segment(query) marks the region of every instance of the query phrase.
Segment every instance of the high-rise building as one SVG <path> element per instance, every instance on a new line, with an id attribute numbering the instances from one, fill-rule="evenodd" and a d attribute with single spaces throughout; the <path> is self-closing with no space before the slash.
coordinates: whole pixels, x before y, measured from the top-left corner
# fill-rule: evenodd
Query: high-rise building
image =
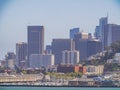
<path id="1" fill-rule="evenodd" d="M 87 44 L 86 40 L 88 40 L 88 33 L 83 34 L 85 33 L 83 32 L 78 32 L 80 33 L 76 33 L 74 37 L 75 46 L 75 50 L 78 50 L 80 54 L 79 59 L 82 60 L 86 57 L 87 49 L 86 51 L 87 47 L 87 46 L 86 42 Z"/>
<path id="2" fill-rule="evenodd" d="M 12 52 L 8 52 L 5 56 L 6 63 L 6 67 L 12 69 L 16 68 L 15 67 L 15 54 Z"/>
<path id="3" fill-rule="evenodd" d="M 46 67 L 54 65 L 54 55 L 52 54 L 32 54 L 30 57 L 30 68 L 39 68 L 43 66 L 44 67 Z"/>
<path id="4" fill-rule="evenodd" d="M 98 35 L 100 35 L 99 40 L 101 40 L 102 44 L 102 50 L 104 50 L 104 28 L 106 24 L 107 26 L 108 22 L 108 17 L 102 17 L 101 19 L 100 17 L 99 24 L 100 33 L 99 31 L 100 34 Z"/>
<path id="5" fill-rule="evenodd" d="M 104 49 L 106 46 L 110 46 L 111 44 L 112 43 L 118 41 L 120 41 L 120 25 L 112 24 L 107 24 L 104 29 Z"/>
<path id="6" fill-rule="evenodd" d="M 88 60 L 87 59 L 88 57 L 95 54 L 99 52 L 101 52 L 102 47 L 101 46 L 101 42 L 99 40 L 93 39 L 82 39 L 76 38 L 74 39 L 75 43 L 75 50 L 78 50 L 80 53 L 80 61 Z"/>
<path id="7" fill-rule="evenodd" d="M 101 41 L 100 41 L 96 39 L 91 39 L 93 40 L 88 40 L 87 43 L 87 57 L 88 57 L 97 53 L 101 52 L 102 50 L 102 45 Z"/>
<path id="8" fill-rule="evenodd" d="M 27 66 L 27 43 L 23 42 L 19 42 L 21 43 L 17 43 L 16 46 L 16 66 L 20 68 L 26 68 Z"/>
<path id="9" fill-rule="evenodd" d="M 80 62 L 84 60 L 86 60 L 87 56 L 87 41 L 89 40 L 81 40 L 77 41 L 75 37 L 75 50 L 78 50 L 80 54 L 79 58 L 80 60 Z"/>
<path id="10" fill-rule="evenodd" d="M 28 26 L 28 67 L 29 65 L 29 57 L 33 54 L 43 54 L 44 52 L 44 27 L 42 26 Z"/>
<path id="11" fill-rule="evenodd" d="M 103 35 L 104 31 L 103 33 L 104 27 L 104 26 L 108 24 L 108 17 L 103 17 L 99 19 L 99 23 L 100 35 L 101 40 L 103 37 Z"/>
<path id="12" fill-rule="evenodd" d="M 79 40 L 83 39 L 81 40 L 85 39 L 89 39 L 89 34 L 85 32 L 81 31 L 83 32 L 76 33 L 74 36 L 75 40 L 79 41 Z"/>
<path id="13" fill-rule="evenodd" d="M 66 51 L 62 51 L 62 64 L 66 64 L 71 65 L 69 64 L 74 65 L 79 64 L 79 51 L 73 50 L 64 50 Z"/>
<path id="14" fill-rule="evenodd" d="M 55 65 L 62 63 L 62 51 L 67 50 L 72 50 L 74 48 L 73 41 L 72 39 L 53 39 L 52 44 L 52 54 L 56 55 L 55 56 Z"/>
<path id="15" fill-rule="evenodd" d="M 96 39 L 100 39 L 100 26 L 96 26 L 94 35 Z"/>
<path id="16" fill-rule="evenodd" d="M 88 33 L 88 39 L 92 39 L 93 38 L 92 33 Z"/>
<path id="17" fill-rule="evenodd" d="M 73 39 L 75 34 L 79 32 L 80 29 L 78 28 L 74 28 L 70 29 L 70 38 Z"/>
<path id="18" fill-rule="evenodd" d="M 51 45 L 46 45 L 46 53 L 51 54 L 52 52 L 52 50 Z"/>
<path id="19" fill-rule="evenodd" d="M 15 55 L 14 52 L 8 52 L 5 56 L 5 58 L 6 60 L 11 59 L 15 59 Z"/>

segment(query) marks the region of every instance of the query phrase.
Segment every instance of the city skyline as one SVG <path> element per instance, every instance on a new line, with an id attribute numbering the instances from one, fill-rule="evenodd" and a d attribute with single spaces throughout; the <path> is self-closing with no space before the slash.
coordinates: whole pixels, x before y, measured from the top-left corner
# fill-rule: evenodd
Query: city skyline
<path id="1" fill-rule="evenodd" d="M 45 26 L 45 45 L 50 44 L 54 38 L 68 38 L 69 36 L 69 31 L 71 28 L 75 28 L 78 27 L 86 32 L 94 33 L 96 25 L 98 25 L 99 21 L 99 18 L 106 16 L 107 16 L 107 12 L 109 15 L 109 22 L 112 23 L 120 24 L 120 19 L 119 21 L 120 16 L 119 11 L 118 13 L 119 8 L 116 3 L 111 0 L 102 1 L 104 0 L 102 0 L 98 2 L 97 0 L 87 1 L 85 0 L 84 2 L 83 0 L 79 1 L 80 0 L 72 1 L 62 1 L 64 0 L 58 1 L 52 0 L 52 2 L 42 1 L 36 0 L 36 2 L 35 2 L 32 0 L 29 1 L 29 2 L 26 0 L 25 2 L 24 0 L 18 1 L 13 0 L 5 5 L 7 6 L 1 10 L 0 15 L 1 20 L 0 23 L 1 23 L 0 28 L 0 33 L 1 39 L 0 37 L 1 45 L 0 54 L 0 58 L 1 60 L 8 51 L 14 51 L 15 53 L 15 44 L 18 42 L 27 42 L 27 26 L 32 25 L 41 25 Z M 103 6 L 102 8 L 98 7 L 99 4 Z M 30 7 L 32 6 L 32 3 L 34 7 Z M 98 12 L 96 14 L 96 11 L 100 11 Z"/>

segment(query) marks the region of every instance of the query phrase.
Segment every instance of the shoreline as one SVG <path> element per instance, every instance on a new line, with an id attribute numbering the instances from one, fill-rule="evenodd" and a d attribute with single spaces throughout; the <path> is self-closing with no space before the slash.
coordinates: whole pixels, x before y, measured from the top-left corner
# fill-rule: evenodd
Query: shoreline
<path id="1" fill-rule="evenodd" d="M 92 88 L 93 87 L 99 88 L 99 87 L 103 88 L 101 87 L 108 88 L 120 88 L 120 86 L 67 86 L 69 85 L 63 86 L 56 86 L 52 85 L 54 86 L 47 85 L 49 86 L 45 85 L 0 85 L 1 88 L 1 86 L 6 87 L 6 86 L 9 87 L 15 87 L 13 86 L 18 87 L 84 87 L 82 88 L 88 87 Z"/>

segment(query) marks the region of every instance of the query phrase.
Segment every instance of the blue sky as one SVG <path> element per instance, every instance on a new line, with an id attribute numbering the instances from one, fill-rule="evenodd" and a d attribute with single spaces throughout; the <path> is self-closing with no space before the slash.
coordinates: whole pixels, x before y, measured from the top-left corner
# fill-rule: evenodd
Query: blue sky
<path id="1" fill-rule="evenodd" d="M 30 25 L 43 25 L 45 28 L 45 44 L 50 44 L 53 38 L 69 38 L 69 29 L 76 27 L 80 27 L 80 29 L 84 31 L 93 33 L 96 25 L 98 25 L 98 21 L 100 17 L 103 17 L 107 15 L 107 11 L 109 15 L 109 23 L 113 23 L 120 24 L 120 1 L 118 0 L 0 0 L 0 59 L 3 58 L 5 53 L 9 51 L 14 51 L 15 53 L 15 44 L 18 42 L 27 42 L 27 26 Z"/>

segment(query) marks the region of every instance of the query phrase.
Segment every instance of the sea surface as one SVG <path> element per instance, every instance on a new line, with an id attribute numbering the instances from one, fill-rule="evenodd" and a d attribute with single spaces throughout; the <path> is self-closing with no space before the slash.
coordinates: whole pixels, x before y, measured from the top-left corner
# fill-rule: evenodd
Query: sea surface
<path id="1" fill-rule="evenodd" d="M 14 86 L 7 87 L 5 86 L 0 86 L 0 90 L 120 90 L 120 88 L 114 87 L 20 87 L 16 86 L 18 87 Z"/>

